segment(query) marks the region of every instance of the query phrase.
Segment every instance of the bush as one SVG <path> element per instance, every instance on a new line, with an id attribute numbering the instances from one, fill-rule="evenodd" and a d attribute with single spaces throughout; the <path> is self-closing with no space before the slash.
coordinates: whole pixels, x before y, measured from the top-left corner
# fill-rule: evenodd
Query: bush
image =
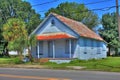
<path id="1" fill-rule="evenodd" d="M 18 57 L 16 58 L 15 58 L 13 62 L 15 63 L 13 64 L 22 64 L 24 62 Z"/>

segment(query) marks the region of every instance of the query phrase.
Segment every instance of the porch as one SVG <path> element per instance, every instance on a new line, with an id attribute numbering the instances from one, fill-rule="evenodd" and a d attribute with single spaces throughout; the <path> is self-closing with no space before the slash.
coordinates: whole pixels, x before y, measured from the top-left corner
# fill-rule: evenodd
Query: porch
<path id="1" fill-rule="evenodd" d="M 45 58 L 56 59 L 57 58 L 58 59 L 62 58 L 62 59 L 66 58 L 64 59 L 69 58 L 73 58 L 76 45 L 76 38 L 74 38 L 74 37 L 69 35 L 69 36 L 64 34 L 64 36 L 60 34 L 59 35 L 55 34 L 55 37 L 53 33 L 52 35 L 51 38 L 49 33 L 49 38 L 47 34 L 47 39 L 45 34 L 43 38 L 43 35 L 38 37 L 37 36 L 38 41 L 37 44 L 36 49 L 35 53 L 36 51 L 36 58 L 39 58 L 37 59 L 41 58 Z"/>

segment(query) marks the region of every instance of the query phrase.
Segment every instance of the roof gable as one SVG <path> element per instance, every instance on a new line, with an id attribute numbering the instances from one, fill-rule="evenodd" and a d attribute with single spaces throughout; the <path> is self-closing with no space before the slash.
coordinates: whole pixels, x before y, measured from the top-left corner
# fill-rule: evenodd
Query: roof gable
<path id="1" fill-rule="evenodd" d="M 80 22 L 67 18 L 57 14 L 53 13 L 50 14 L 53 15 L 62 22 L 73 30 L 81 36 L 83 37 L 90 38 L 103 41 L 103 39 L 98 35 L 86 26 Z"/>
<path id="2" fill-rule="evenodd" d="M 56 34 L 61 32 L 72 35 L 72 36 L 79 37 L 79 33 L 78 35 L 74 30 L 69 27 L 67 26 L 69 25 L 66 25 L 60 20 L 55 16 L 53 14 L 49 14 L 42 22 L 43 23 L 39 23 L 41 24 L 30 34 L 32 35 L 33 34 L 38 35 L 42 34 L 46 34 L 50 33 L 48 34 L 52 33 L 56 33 Z M 54 25 L 52 25 L 52 21 L 54 20 Z"/>

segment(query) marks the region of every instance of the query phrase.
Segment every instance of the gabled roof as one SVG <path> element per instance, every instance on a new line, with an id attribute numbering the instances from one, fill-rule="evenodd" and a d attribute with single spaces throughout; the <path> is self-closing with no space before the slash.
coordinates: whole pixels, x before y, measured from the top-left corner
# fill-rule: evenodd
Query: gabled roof
<path id="1" fill-rule="evenodd" d="M 86 26 L 80 22 L 70 19 L 60 15 L 53 13 L 49 14 L 54 16 L 63 23 L 69 27 L 74 31 L 79 34 L 79 35 L 83 37 L 90 38 L 102 41 L 104 40 L 98 35 Z"/>

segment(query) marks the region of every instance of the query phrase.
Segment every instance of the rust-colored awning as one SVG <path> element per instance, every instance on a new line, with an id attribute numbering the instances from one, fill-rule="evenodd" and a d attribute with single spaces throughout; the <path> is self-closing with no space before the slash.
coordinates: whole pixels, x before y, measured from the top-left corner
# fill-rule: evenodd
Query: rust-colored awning
<path id="1" fill-rule="evenodd" d="M 71 38 L 75 38 L 75 37 L 69 34 L 63 33 L 46 33 L 48 34 L 43 34 L 37 35 L 37 40 L 48 40 L 61 39 Z"/>

